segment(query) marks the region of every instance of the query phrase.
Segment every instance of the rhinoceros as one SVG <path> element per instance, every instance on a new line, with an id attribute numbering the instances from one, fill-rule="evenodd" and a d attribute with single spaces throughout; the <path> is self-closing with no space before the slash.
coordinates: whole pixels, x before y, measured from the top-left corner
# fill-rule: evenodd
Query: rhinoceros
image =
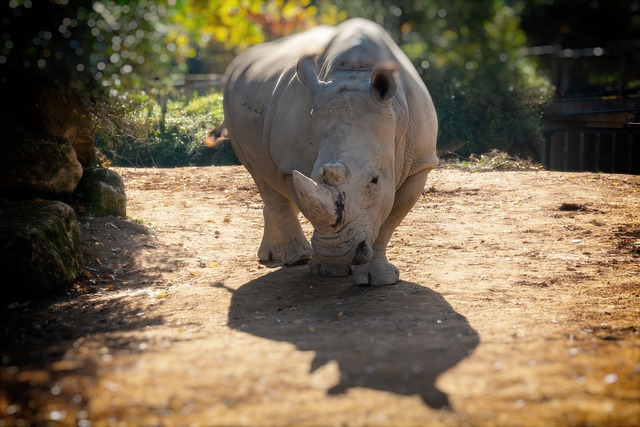
<path id="1" fill-rule="evenodd" d="M 274 41 L 251 47 L 234 59 L 225 73 L 224 106 L 225 122 L 233 149 L 254 180 L 264 202 L 264 232 L 257 256 L 261 262 L 279 262 L 286 266 L 308 263 L 312 273 L 333 276 L 353 274 L 355 284 L 363 285 L 393 284 L 399 280 L 399 270 L 387 260 L 386 248 L 393 232 L 416 202 L 424 188 L 428 173 L 438 165 L 436 151 L 437 117 L 429 92 L 409 60 L 382 27 L 368 20 L 351 19 L 335 27 L 322 26 Z M 300 210 L 314 228 L 310 245 L 305 236 L 298 218 Z"/>

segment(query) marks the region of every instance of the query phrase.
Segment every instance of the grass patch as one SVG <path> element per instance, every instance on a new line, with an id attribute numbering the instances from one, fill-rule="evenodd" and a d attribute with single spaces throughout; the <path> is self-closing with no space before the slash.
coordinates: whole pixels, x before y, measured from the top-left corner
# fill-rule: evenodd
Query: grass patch
<path id="1" fill-rule="evenodd" d="M 218 94 L 211 94 L 206 96 L 194 96 L 190 99 L 183 97 L 168 100 L 162 105 L 150 97 L 141 97 L 131 104 L 129 113 L 122 122 L 115 126 L 99 129 L 97 137 L 97 146 L 104 155 L 102 160 L 117 166 L 152 167 L 171 167 L 238 164 L 238 160 L 230 146 L 223 145 L 212 147 L 206 145 L 203 141 L 211 129 L 223 121 L 222 95 Z"/>
<path id="2" fill-rule="evenodd" d="M 472 172 L 514 171 L 532 171 L 544 169 L 542 165 L 530 159 L 522 159 L 516 156 L 512 156 L 507 153 L 497 150 L 492 150 L 489 152 L 478 156 L 472 155 L 468 158 L 452 154 L 440 161 L 440 168 L 449 169 L 454 169 Z"/>

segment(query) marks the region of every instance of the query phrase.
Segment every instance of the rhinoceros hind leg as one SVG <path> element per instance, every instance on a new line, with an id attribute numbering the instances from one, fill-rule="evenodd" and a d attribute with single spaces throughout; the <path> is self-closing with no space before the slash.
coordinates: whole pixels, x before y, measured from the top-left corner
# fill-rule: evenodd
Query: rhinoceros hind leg
<path id="1" fill-rule="evenodd" d="M 322 265 L 316 262 L 312 259 L 309 264 L 309 268 L 311 273 L 316 275 L 320 275 L 332 277 L 342 277 L 351 274 L 350 266 L 346 265 Z"/>
<path id="2" fill-rule="evenodd" d="M 311 258 L 311 248 L 301 228 L 297 215 L 297 210 L 290 201 L 257 179 L 256 181 L 265 205 L 263 212 L 265 224 L 263 238 L 258 253 L 258 257 L 261 262 L 277 262 L 287 266 L 306 264 Z"/>

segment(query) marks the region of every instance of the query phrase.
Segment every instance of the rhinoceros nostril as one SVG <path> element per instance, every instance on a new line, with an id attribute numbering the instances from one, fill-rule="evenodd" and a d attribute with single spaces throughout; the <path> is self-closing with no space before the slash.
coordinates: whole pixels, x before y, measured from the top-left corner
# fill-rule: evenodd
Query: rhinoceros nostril
<path id="1" fill-rule="evenodd" d="M 370 261 L 372 254 L 372 250 L 370 245 L 364 240 L 357 246 L 355 254 L 351 264 L 356 265 L 364 264 Z"/>

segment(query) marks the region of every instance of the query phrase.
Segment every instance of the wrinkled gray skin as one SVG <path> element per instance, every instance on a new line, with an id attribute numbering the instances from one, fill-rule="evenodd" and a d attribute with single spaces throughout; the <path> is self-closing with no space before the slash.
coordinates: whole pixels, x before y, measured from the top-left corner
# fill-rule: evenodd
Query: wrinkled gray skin
<path id="1" fill-rule="evenodd" d="M 353 273 L 356 284 L 394 284 L 399 278 L 399 270 L 387 260 L 385 250 L 392 233 L 421 195 L 429 171 L 438 165 L 436 153 L 437 118 L 429 93 L 411 63 L 382 28 L 369 21 L 355 18 L 336 27 L 319 27 L 306 32 L 250 48 L 231 63 L 225 75 L 224 112 L 231 143 L 238 157 L 254 178 L 265 204 L 264 211 L 265 228 L 258 254 L 260 261 L 277 261 L 285 265 L 297 265 L 309 262 L 312 273 L 335 276 Z M 315 228 L 310 245 L 303 234 L 297 216 L 298 208 Z"/>

